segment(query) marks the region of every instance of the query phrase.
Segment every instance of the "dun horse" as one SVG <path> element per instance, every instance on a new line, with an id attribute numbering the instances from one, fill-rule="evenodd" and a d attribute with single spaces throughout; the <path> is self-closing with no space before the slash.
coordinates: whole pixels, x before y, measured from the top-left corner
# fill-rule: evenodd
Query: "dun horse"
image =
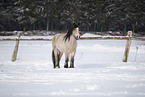
<path id="1" fill-rule="evenodd" d="M 75 24 L 73 24 L 73 27 L 68 31 L 66 35 L 61 34 L 57 34 L 53 37 L 52 41 L 52 45 L 53 49 L 52 52 L 52 56 L 54 67 L 55 68 L 60 68 L 59 63 L 60 60 L 63 54 L 64 52 L 65 54 L 65 63 L 64 68 L 68 68 L 69 57 L 71 53 L 70 68 L 74 68 L 74 58 L 76 51 L 77 44 L 76 40 L 80 38 L 79 30 L 79 26 Z"/>

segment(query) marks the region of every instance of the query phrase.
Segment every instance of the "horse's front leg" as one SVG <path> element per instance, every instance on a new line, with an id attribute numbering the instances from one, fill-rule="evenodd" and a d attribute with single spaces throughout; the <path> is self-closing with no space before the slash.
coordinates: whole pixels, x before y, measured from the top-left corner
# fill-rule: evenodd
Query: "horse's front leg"
<path id="1" fill-rule="evenodd" d="M 60 63 L 61 58 L 63 54 L 64 53 L 59 51 L 59 59 L 58 59 Z"/>
<path id="2" fill-rule="evenodd" d="M 65 63 L 64 68 L 68 68 L 69 55 L 69 53 L 65 53 Z"/>
<path id="3" fill-rule="evenodd" d="M 71 53 L 71 57 L 70 68 L 74 68 L 74 61 L 75 51 Z"/>

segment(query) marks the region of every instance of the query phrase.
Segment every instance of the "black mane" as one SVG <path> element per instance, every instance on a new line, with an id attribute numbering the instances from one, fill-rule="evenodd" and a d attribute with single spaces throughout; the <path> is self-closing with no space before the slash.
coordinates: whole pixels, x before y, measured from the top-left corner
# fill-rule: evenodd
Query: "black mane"
<path id="1" fill-rule="evenodd" d="M 69 30 L 68 30 L 67 34 L 64 36 L 65 42 L 68 38 L 70 41 L 70 37 L 73 33 L 73 30 L 79 26 L 74 24 L 72 28 Z"/>

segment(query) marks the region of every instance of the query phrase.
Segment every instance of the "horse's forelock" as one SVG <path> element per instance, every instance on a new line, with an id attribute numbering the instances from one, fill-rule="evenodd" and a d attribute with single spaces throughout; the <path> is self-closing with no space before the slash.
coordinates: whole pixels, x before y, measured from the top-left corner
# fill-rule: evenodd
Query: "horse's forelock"
<path id="1" fill-rule="evenodd" d="M 73 27 L 75 28 L 79 27 L 80 23 L 75 24 L 77 23 L 73 23 Z"/>
<path id="2" fill-rule="evenodd" d="M 74 25 L 74 28 L 80 27 L 78 25 Z"/>

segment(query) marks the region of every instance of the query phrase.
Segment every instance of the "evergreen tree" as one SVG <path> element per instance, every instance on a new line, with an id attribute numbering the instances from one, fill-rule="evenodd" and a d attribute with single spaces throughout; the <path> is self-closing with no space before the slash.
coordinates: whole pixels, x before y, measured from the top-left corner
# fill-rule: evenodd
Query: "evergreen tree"
<path id="1" fill-rule="evenodd" d="M 108 10 L 108 14 L 107 12 L 109 19 L 109 23 L 110 21 L 111 27 L 112 27 L 117 29 L 122 28 L 122 24 L 124 29 L 124 35 L 126 32 L 126 23 L 128 22 L 128 18 L 127 11 L 128 13 L 127 6 L 128 6 L 127 2 L 128 4 L 127 0 L 123 2 L 124 1 L 118 1 L 112 0 L 114 1 L 111 1 L 107 8 Z M 117 24 L 118 27 L 116 27 Z"/>
<path id="2" fill-rule="evenodd" d="M 21 24 L 23 26 L 23 30 L 26 31 L 26 27 L 27 27 L 36 22 L 37 20 L 35 16 L 38 15 L 39 11 L 39 7 L 36 5 L 35 0 L 20 0 L 15 3 L 16 4 L 16 8 L 15 6 L 14 11 L 15 13 L 16 19 L 20 25 Z"/>
<path id="3" fill-rule="evenodd" d="M 1 0 L 0 3 L 0 30 L 11 30 L 14 26 L 13 25 L 14 21 L 13 12 L 12 14 L 12 9 L 14 5 L 12 4 L 16 1 L 14 0 L 9 1 L 11 0 Z"/>
<path id="4" fill-rule="evenodd" d="M 145 23 L 144 21 L 145 19 L 144 20 L 145 15 L 145 14 L 142 9 L 145 8 L 144 5 L 141 5 L 145 3 L 145 1 L 143 0 L 129 0 L 128 7 L 128 11 L 129 21 L 132 26 L 132 30 L 134 33 L 137 26 L 138 28 L 141 24 L 144 25 Z"/>
<path id="5" fill-rule="evenodd" d="M 19 26 L 22 25 L 24 30 L 30 28 L 28 29 L 31 29 L 33 24 L 33 29 L 35 29 L 35 27 L 40 30 L 66 30 L 70 27 L 73 22 L 78 22 L 81 24 L 80 27 L 81 30 L 96 31 L 118 30 L 124 32 L 125 35 L 127 30 L 133 30 L 134 32 L 139 31 L 145 31 L 145 27 L 144 29 L 145 23 L 145 5 L 144 7 L 145 1 L 143 0 L 1 0 L 0 3 L 0 29 L 3 30 L 10 30 L 23 28 Z"/>
<path id="6" fill-rule="evenodd" d="M 82 13 L 81 8 L 82 4 L 81 6 L 82 3 L 81 0 L 73 0 L 75 1 L 71 0 L 66 0 L 68 1 L 65 0 L 60 2 L 58 3 L 60 3 L 60 7 L 62 8 L 60 12 L 61 25 L 62 23 L 64 26 L 64 23 L 66 28 L 64 29 L 67 29 L 67 24 L 70 24 L 68 26 L 72 25 L 70 23 L 76 22 L 76 23 L 80 22 L 81 18 L 81 11 Z"/>

